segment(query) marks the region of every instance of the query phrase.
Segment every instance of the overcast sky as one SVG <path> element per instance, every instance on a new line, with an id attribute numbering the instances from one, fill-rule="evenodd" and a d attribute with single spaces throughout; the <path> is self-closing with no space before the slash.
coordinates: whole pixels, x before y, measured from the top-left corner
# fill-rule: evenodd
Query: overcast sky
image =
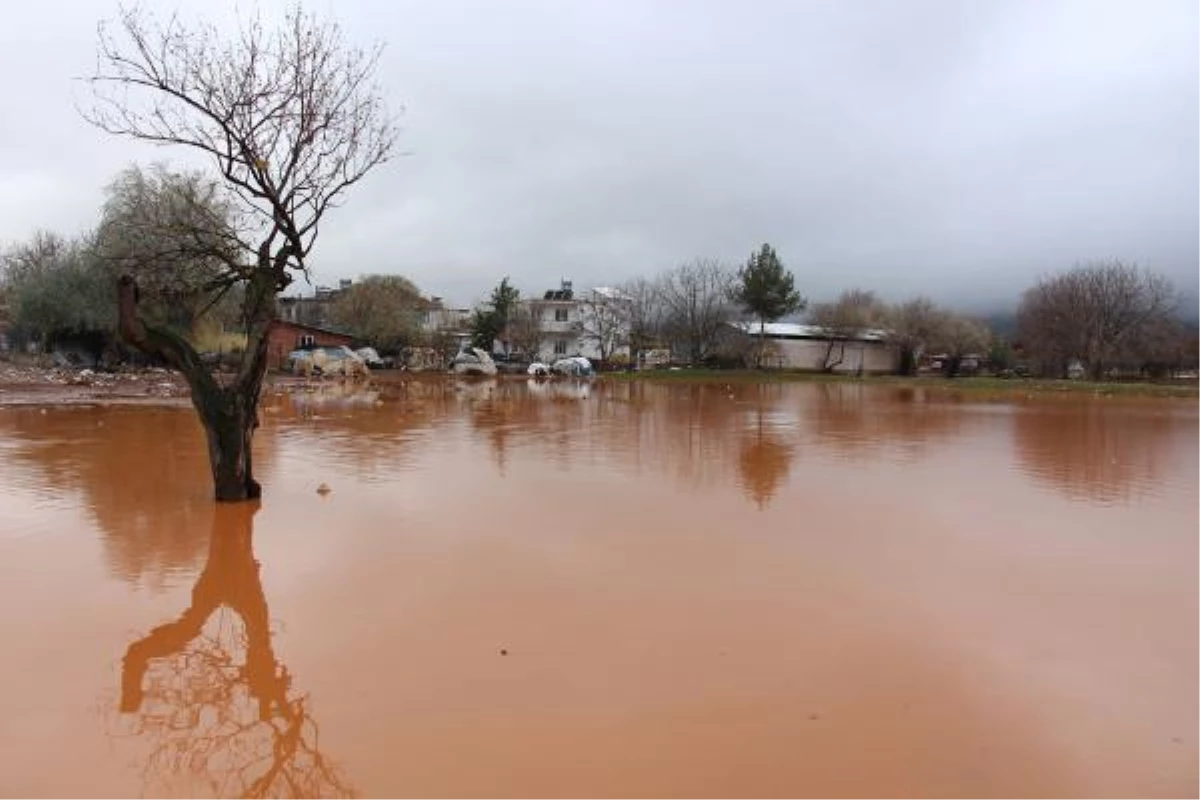
<path id="1" fill-rule="evenodd" d="M 1197 293 L 1200 163 L 1200 22 L 1195 1 L 873 0 L 814 2 L 647 0 L 446 1 L 325 0 L 307 7 L 340 20 L 353 40 L 386 42 L 379 80 L 393 108 L 403 108 L 401 149 L 406 152 L 359 184 L 325 225 L 312 262 L 320 283 L 376 272 L 405 273 L 424 290 L 459 304 L 474 303 L 507 273 L 524 293 L 538 293 L 570 277 L 579 288 L 650 274 L 700 255 L 738 263 L 763 241 L 773 243 L 805 294 L 820 301 L 854 285 L 897 299 L 921 293 L 973 310 L 1011 307 L 1034 277 L 1087 259 L 1122 258 L 1165 273 L 1193 298 Z M 22 239 L 41 228 L 74 234 L 95 224 L 105 184 L 129 162 L 178 159 L 181 154 L 108 137 L 81 120 L 75 108 L 89 97 L 77 78 L 93 67 L 96 21 L 114 15 L 115 3 L 39 1 L 6 5 L 0 40 L 4 108 L 0 116 L 0 244 Z M 155 10 L 230 16 L 232 2 L 143 3 Z"/>

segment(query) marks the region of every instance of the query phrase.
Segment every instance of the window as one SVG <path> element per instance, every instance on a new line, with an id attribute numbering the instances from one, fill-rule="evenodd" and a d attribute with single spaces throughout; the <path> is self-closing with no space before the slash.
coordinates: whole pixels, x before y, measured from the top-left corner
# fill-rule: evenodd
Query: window
<path id="1" fill-rule="evenodd" d="M 298 347 L 301 349 L 311 348 L 315 346 L 315 337 L 311 335 L 302 335 L 298 337 Z"/>
<path id="2" fill-rule="evenodd" d="M 568 321 L 568 309 L 564 308 L 556 308 L 555 311 L 555 322 L 564 322 Z"/>
<path id="3" fill-rule="evenodd" d="M 567 341 L 563 339 L 557 339 L 554 344 L 554 353 L 557 355 L 565 355 L 567 352 Z"/>

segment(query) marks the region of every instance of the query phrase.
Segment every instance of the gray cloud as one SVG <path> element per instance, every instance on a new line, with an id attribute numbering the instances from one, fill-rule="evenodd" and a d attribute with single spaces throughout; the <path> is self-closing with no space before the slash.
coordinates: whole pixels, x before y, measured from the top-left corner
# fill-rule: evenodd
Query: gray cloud
<path id="1" fill-rule="evenodd" d="M 330 219 L 313 262 L 321 282 L 372 272 L 403 272 L 428 291 L 461 303 L 474 302 L 506 273 L 526 292 L 537 292 L 568 276 L 581 286 L 648 274 L 700 254 L 740 262 L 762 240 L 775 245 L 808 295 L 821 298 L 855 285 L 898 298 L 921 292 L 974 309 L 1010 305 L 1034 276 L 1090 258 L 1121 257 L 1153 267 L 1196 296 L 1200 230 L 1197 8 L 1191 2 L 1006 1 L 654 2 L 374 2 L 327 3 L 354 39 L 386 41 L 381 82 L 394 106 L 404 106 L 402 146 L 408 153 L 369 178 Z M 12 11 L 0 39 L 0 63 L 9 84 L 0 132 L 0 241 L 24 237 L 37 226 L 76 231 L 93 223 L 104 183 L 128 161 L 162 158 L 170 153 L 108 139 L 79 120 L 71 103 L 83 90 L 69 80 L 91 66 L 96 18 L 112 13 L 108 5 L 44 3 Z"/>

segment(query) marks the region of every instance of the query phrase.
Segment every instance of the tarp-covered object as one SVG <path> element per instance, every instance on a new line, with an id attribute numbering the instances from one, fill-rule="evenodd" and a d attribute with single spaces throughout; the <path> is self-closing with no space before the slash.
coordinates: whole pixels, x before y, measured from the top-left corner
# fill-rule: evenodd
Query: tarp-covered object
<path id="1" fill-rule="evenodd" d="M 292 370 L 295 374 L 311 375 L 316 374 L 330 376 L 353 377 L 365 377 L 369 374 L 366 363 L 353 351 L 346 347 L 322 347 L 307 351 L 298 351 L 291 354 Z"/>
<path id="2" fill-rule="evenodd" d="M 364 347 L 354 351 L 364 362 L 370 368 L 380 368 L 385 365 L 378 352 L 372 347 Z"/>
<path id="3" fill-rule="evenodd" d="M 575 356 L 575 357 L 560 359 L 554 362 L 551 368 L 552 373 L 559 375 L 579 377 L 592 375 L 594 371 L 591 363 L 588 359 L 581 356 Z"/>
<path id="4" fill-rule="evenodd" d="M 451 371 L 457 374 L 470 375 L 485 375 L 492 376 L 497 374 L 497 369 L 490 355 L 478 348 L 471 347 L 460 351 L 451 362 Z"/>

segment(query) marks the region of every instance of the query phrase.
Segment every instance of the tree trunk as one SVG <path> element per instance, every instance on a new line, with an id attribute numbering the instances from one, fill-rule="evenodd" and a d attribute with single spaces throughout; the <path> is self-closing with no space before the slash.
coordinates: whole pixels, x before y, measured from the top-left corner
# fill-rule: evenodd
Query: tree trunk
<path id="1" fill-rule="evenodd" d="M 914 350 L 908 347 L 902 347 L 900 353 L 899 374 L 903 376 L 910 376 L 916 373 L 916 358 Z"/>
<path id="2" fill-rule="evenodd" d="M 845 346 L 844 341 L 840 343 L 839 355 L 836 361 L 831 361 L 834 347 L 838 344 L 838 340 L 830 338 L 828 343 L 824 361 L 823 371 L 827 373 L 831 373 L 844 361 L 845 351 Z"/>
<path id="3" fill-rule="evenodd" d="M 193 388 L 193 400 L 205 429 L 216 498 L 219 501 L 238 501 L 261 497 L 261 487 L 253 477 L 251 441 L 257 422 L 256 407 L 249 407 L 234 387 L 219 389 L 213 394 L 198 393 Z"/>
<path id="4" fill-rule="evenodd" d="M 190 388 L 192 402 L 204 427 L 207 439 L 216 501 L 235 502 L 261 497 L 261 487 L 253 477 L 251 440 L 257 424 L 257 407 L 267 364 L 267 335 L 274 316 L 275 278 L 268 271 L 258 270 L 248 284 L 246 299 L 247 345 L 237 377 L 230 386 L 221 386 L 190 344 L 172 331 L 146 324 L 137 311 L 137 286 L 131 277 L 123 276 L 118 283 L 119 333 L 123 340 L 140 351 L 161 357 L 184 376 Z"/>

